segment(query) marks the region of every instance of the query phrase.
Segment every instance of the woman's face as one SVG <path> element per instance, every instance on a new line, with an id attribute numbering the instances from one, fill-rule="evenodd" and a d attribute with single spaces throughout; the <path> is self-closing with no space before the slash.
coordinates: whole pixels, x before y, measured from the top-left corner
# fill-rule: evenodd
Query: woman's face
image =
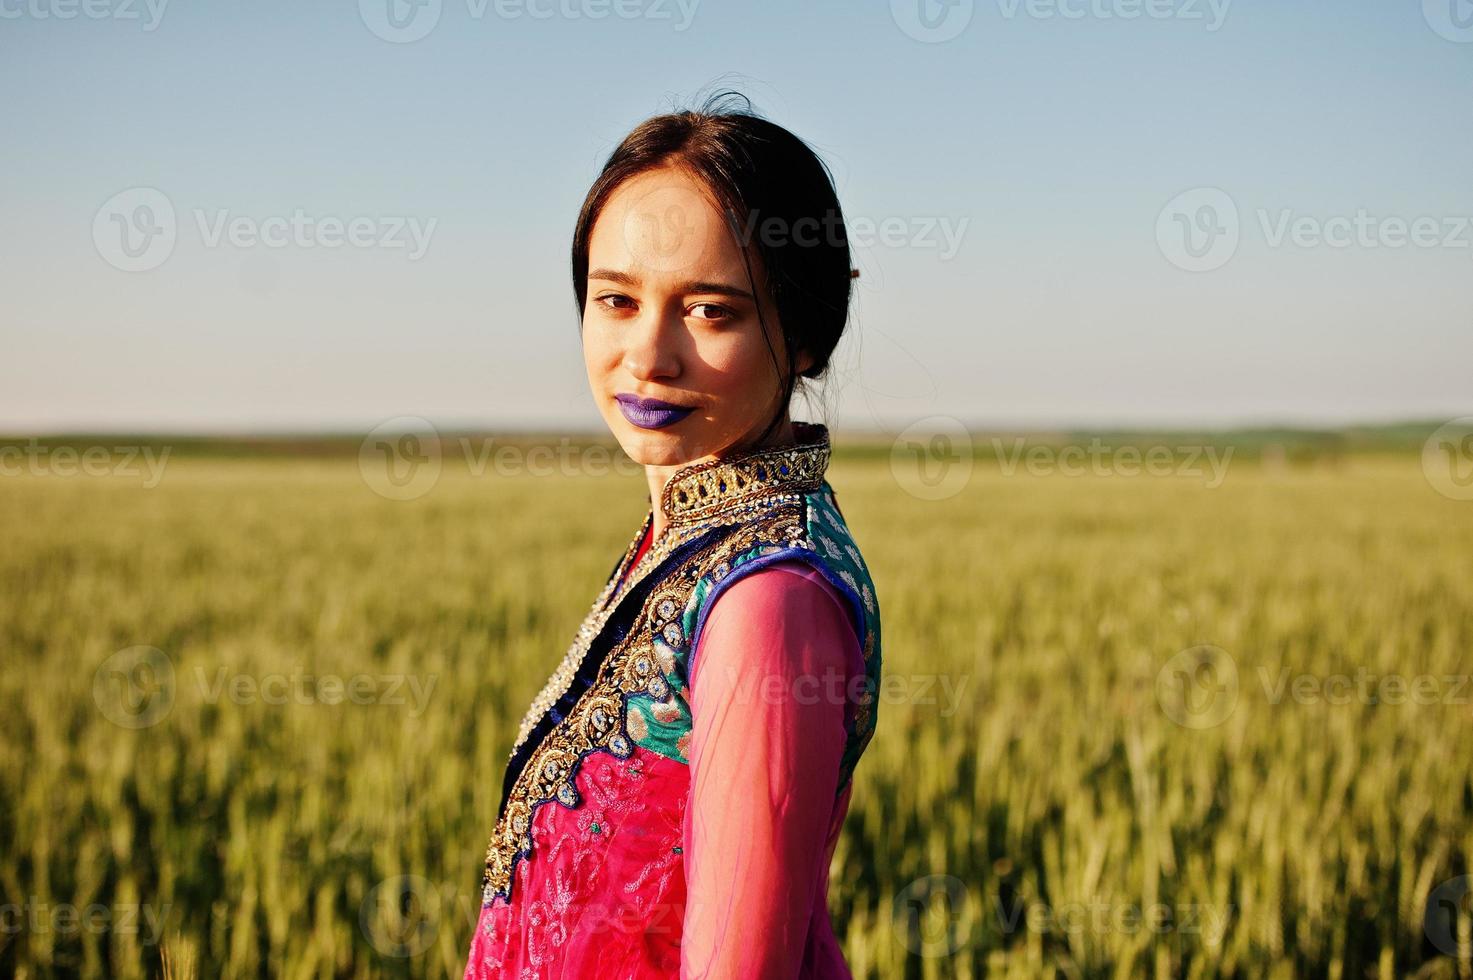
<path id="1" fill-rule="evenodd" d="M 739 246 L 701 182 L 671 167 L 641 174 L 624 182 L 611 194 L 591 231 L 586 305 L 583 313 L 582 342 L 590 388 L 604 419 L 626 453 L 639 464 L 662 466 L 680 465 L 714 455 L 758 437 L 777 410 L 782 387 L 777 365 L 785 360 L 777 314 L 768 297 L 754 297 Z M 770 331 L 765 340 L 757 311 L 759 299 Z M 753 254 L 752 274 L 761 289 L 762 273 Z M 800 355 L 798 369 L 808 366 Z"/>

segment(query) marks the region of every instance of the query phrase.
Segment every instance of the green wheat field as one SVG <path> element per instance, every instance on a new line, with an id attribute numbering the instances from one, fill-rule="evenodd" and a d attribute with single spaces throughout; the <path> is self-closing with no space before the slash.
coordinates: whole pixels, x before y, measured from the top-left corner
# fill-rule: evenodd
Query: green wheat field
<path id="1" fill-rule="evenodd" d="M 1412 448 L 1302 444 L 1242 448 L 1216 483 L 1201 475 L 1051 469 L 989 446 L 959 489 L 913 479 L 886 445 L 845 447 L 843 435 L 828 476 L 874 575 L 883 612 L 887 685 L 831 875 L 831 913 L 856 977 L 1473 977 L 1473 502 L 1437 492 Z M 63 473 L 58 459 L 0 475 L 0 652 L 0 975 L 23 977 L 459 977 L 479 902 L 479 871 L 515 726 L 645 511 L 643 478 L 604 467 L 479 468 L 450 452 L 432 488 L 404 501 L 376 491 L 352 445 L 254 444 L 229 448 L 180 440 L 156 481 L 140 461 L 101 474 Z"/>

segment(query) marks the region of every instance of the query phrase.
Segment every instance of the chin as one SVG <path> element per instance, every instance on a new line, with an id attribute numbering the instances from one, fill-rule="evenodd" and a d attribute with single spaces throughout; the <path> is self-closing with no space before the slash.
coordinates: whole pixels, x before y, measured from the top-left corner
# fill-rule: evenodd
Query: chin
<path id="1" fill-rule="evenodd" d="M 680 466 L 706 455 L 695 450 L 689 437 L 672 430 L 681 428 L 680 423 L 668 429 L 647 430 L 636 427 L 621 418 L 614 422 L 613 432 L 623 451 L 635 463 L 647 466 Z"/>
<path id="2" fill-rule="evenodd" d="M 641 429 L 620 419 L 613 422 L 614 436 L 627 456 L 641 466 L 674 466 L 681 461 L 681 440 L 660 429 Z"/>

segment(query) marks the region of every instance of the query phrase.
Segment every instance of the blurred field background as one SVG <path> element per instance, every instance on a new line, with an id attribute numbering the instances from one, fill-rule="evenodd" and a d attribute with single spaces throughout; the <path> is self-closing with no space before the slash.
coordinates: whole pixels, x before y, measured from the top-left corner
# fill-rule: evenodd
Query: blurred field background
<path id="1" fill-rule="evenodd" d="M 1237 433 L 1225 478 L 1010 471 L 980 439 L 975 469 L 954 495 L 924 500 L 898 479 L 890 444 L 838 438 L 829 478 L 874 574 L 883 608 L 887 689 L 834 866 L 830 910 L 856 977 L 1473 977 L 1467 886 L 1473 843 L 1473 503 L 1436 493 L 1418 456 L 1427 427 L 1330 433 Z M 434 487 L 411 500 L 389 500 L 366 482 L 355 440 L 172 440 L 162 479 L 27 472 L 1 477 L 0 890 L 0 975 L 144 977 L 176 977 L 459 977 L 479 900 L 479 872 L 514 729 L 645 510 L 644 482 L 634 473 L 476 473 L 450 453 Z M 1399 704 L 1378 680 L 1427 676 L 1436 696 Z M 328 703 L 328 679 L 365 677 L 370 703 Z M 1203 444 L 1207 436 L 1105 434 L 1105 443 Z M 1378 694 L 1340 697 L 1332 679 L 1360 673 Z M 73 438 L 73 446 L 140 444 L 120 437 Z M 1053 452 L 1083 436 L 1029 437 Z"/>

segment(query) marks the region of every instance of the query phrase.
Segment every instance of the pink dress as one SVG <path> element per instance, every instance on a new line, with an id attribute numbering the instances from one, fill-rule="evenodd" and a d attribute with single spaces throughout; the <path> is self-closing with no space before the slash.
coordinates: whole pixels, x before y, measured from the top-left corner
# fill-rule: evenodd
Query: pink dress
<path id="1" fill-rule="evenodd" d="M 855 720 L 851 680 L 864 674 L 865 662 L 848 602 L 820 572 L 800 561 L 778 561 L 735 582 L 714 600 L 691 655 L 687 765 L 637 745 L 625 759 L 602 751 L 589 754 L 575 777 L 580 807 L 538 807 L 530 823 L 534 857 L 515 864 L 511 897 L 495 895 L 482 909 L 470 950 L 465 980 L 476 978 L 825 978 L 850 976 L 826 910 L 829 866 L 849 801 L 850 785 L 836 794 L 847 732 Z"/>

